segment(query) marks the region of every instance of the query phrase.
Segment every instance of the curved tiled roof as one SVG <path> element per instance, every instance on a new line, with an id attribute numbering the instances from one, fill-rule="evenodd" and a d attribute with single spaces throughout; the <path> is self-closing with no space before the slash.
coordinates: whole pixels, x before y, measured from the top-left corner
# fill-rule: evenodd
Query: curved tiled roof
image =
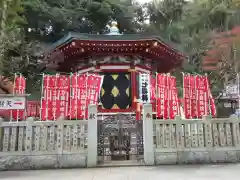
<path id="1" fill-rule="evenodd" d="M 168 72 L 173 69 L 182 65 L 183 59 L 187 59 L 187 55 L 183 53 L 178 49 L 171 43 L 164 40 L 160 37 L 155 35 L 135 34 L 120 34 L 116 35 L 108 34 L 103 35 L 97 34 L 84 34 L 71 32 L 56 42 L 49 48 L 46 56 L 45 61 L 49 68 L 59 70 L 62 72 L 68 72 L 77 64 L 76 59 L 86 58 L 95 54 L 102 55 L 108 54 L 118 55 L 116 54 L 129 55 L 138 55 L 146 57 L 159 64 L 157 67 L 159 72 Z"/>

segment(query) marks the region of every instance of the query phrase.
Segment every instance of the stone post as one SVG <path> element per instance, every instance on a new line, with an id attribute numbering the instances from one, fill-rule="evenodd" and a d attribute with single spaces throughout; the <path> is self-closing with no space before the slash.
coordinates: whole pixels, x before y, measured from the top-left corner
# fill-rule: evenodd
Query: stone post
<path id="1" fill-rule="evenodd" d="M 26 151 L 30 151 L 28 152 L 32 151 L 32 142 L 33 130 L 34 118 L 32 117 L 28 117 L 26 121 L 26 141 L 25 143 Z"/>
<path id="2" fill-rule="evenodd" d="M 181 117 L 180 115 L 176 115 L 174 121 L 175 119 L 176 125 L 176 133 L 177 149 L 178 151 L 182 151 L 182 150 L 184 147 L 184 139 L 182 138 L 184 135 L 181 129 L 182 124 L 181 121 Z"/>
<path id="3" fill-rule="evenodd" d="M 59 155 L 62 155 L 63 153 L 63 146 L 64 140 L 63 142 L 64 138 L 64 130 L 63 132 L 64 128 L 64 119 L 65 118 L 61 117 L 56 121 L 57 127 L 57 151 Z"/>
<path id="4" fill-rule="evenodd" d="M 98 135 L 97 130 L 97 105 L 89 105 L 88 108 L 88 139 L 87 156 L 87 167 L 96 167 L 97 163 L 97 141 Z"/>
<path id="5" fill-rule="evenodd" d="M 232 124 L 232 128 L 233 144 L 234 146 L 239 149 L 240 147 L 240 139 L 239 124 L 239 120 L 237 116 L 237 115 L 234 114 L 230 116 L 230 120 Z"/>
<path id="6" fill-rule="evenodd" d="M 213 138 L 212 129 L 211 117 L 206 115 L 204 116 L 202 117 L 204 118 L 202 118 L 204 122 L 205 138 L 206 148 L 211 150 L 213 147 L 213 143 L 212 138 L 213 140 L 212 136 Z"/>
<path id="7" fill-rule="evenodd" d="M 152 105 L 150 104 L 144 104 L 143 107 L 143 134 L 144 152 L 144 161 L 146 165 L 154 165 L 155 163 L 154 143 L 153 140 L 153 126 L 152 109 Z"/>
<path id="8" fill-rule="evenodd" d="M 4 122 L 4 119 L 0 117 L 0 148 L 4 147 L 3 146 L 3 131 L 4 127 L 1 127 L 3 122 Z"/>

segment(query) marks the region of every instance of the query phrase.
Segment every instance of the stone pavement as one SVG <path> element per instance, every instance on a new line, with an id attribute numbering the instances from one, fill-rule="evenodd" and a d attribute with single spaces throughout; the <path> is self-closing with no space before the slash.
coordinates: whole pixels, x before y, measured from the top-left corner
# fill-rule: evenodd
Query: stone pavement
<path id="1" fill-rule="evenodd" d="M 136 167 L 120 167 L 106 168 L 78 169 L 47 170 L 25 171 L 16 171 L 0 172 L 0 180 L 235 180 L 239 179 L 240 169 L 240 164 L 224 164 L 220 165 L 180 165 L 168 166 L 146 167 L 142 166 Z"/>

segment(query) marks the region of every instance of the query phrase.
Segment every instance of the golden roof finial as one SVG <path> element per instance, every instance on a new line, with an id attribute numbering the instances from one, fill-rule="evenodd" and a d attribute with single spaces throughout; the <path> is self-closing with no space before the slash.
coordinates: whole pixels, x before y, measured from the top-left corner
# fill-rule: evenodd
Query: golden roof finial
<path id="1" fill-rule="evenodd" d="M 121 35 L 119 32 L 119 30 L 117 26 L 118 25 L 117 21 L 112 21 L 111 23 L 111 27 L 109 29 L 110 31 L 108 35 Z"/>
<path id="2" fill-rule="evenodd" d="M 111 23 L 111 27 L 117 27 L 118 24 L 117 21 L 112 21 Z"/>

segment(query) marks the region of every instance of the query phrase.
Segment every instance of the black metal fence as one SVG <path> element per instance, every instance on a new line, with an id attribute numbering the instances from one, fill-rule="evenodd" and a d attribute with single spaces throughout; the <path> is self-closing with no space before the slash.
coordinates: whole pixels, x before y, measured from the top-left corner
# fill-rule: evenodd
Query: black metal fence
<path id="1" fill-rule="evenodd" d="M 104 117 L 98 119 L 98 153 L 99 161 L 114 160 L 136 160 L 141 161 L 143 158 L 143 154 L 144 150 L 143 145 L 143 125 L 141 119 L 140 121 L 136 120 L 135 116 L 120 114 L 116 115 Z"/>

